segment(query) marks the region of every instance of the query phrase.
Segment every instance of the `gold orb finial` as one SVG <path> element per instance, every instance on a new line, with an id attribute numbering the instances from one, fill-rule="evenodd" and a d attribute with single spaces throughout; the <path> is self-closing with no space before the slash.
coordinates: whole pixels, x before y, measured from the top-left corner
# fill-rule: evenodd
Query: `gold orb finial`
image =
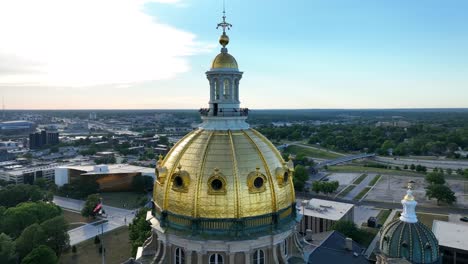
<path id="1" fill-rule="evenodd" d="M 226 47 L 226 46 L 229 42 L 229 38 L 227 34 L 226 35 L 224 31 L 223 33 L 220 37 L 219 39 L 219 43 L 224 47 Z"/>

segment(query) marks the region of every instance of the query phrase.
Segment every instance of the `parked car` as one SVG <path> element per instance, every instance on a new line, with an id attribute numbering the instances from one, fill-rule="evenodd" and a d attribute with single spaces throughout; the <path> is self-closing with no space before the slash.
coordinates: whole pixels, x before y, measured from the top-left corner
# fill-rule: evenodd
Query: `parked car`
<path id="1" fill-rule="evenodd" d="M 467 222 L 468 222 L 468 217 L 464 216 L 466 217 L 462 217 L 461 216 L 460 221 Z"/>

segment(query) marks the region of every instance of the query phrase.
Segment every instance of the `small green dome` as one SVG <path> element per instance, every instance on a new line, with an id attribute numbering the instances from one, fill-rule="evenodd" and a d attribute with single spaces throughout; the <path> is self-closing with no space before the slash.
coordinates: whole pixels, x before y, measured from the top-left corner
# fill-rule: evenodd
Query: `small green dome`
<path id="1" fill-rule="evenodd" d="M 390 258 L 404 258 L 414 264 L 431 263 L 440 263 L 440 258 L 438 242 L 435 236 L 430 229 L 420 222 L 412 223 L 405 222 L 398 219 L 387 224 L 383 229 L 380 240 L 380 251 Z"/>

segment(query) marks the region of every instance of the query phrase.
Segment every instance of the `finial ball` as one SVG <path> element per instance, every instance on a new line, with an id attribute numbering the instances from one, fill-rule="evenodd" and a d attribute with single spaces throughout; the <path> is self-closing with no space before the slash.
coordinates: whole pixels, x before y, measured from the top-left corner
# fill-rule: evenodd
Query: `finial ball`
<path id="1" fill-rule="evenodd" d="M 229 42 L 229 37 L 224 33 L 220 36 L 219 41 L 219 42 L 224 48 Z"/>

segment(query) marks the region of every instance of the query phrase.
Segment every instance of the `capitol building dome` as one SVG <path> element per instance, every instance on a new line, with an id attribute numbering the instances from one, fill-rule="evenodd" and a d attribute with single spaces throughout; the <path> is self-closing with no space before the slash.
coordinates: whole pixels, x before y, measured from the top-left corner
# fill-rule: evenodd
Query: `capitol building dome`
<path id="1" fill-rule="evenodd" d="M 215 264 L 254 263 L 258 264 L 275 263 L 287 263 L 289 258 L 297 258 L 303 260 L 303 253 L 295 228 L 300 219 L 296 206 L 293 182 L 294 172 L 294 165 L 291 160 L 285 161 L 272 143 L 259 132 L 251 128 L 246 121 L 250 110 L 240 107 L 239 86 L 243 73 L 238 68 L 236 60 L 228 51 L 226 45 L 230 42 L 225 30 L 231 27 L 223 15 L 223 21 L 217 25 L 224 30 L 219 41 L 222 46 L 221 51 L 215 58 L 206 74 L 209 84 L 209 100 L 208 107 L 199 110 L 203 122 L 199 126 L 176 143 L 165 157 L 160 156 L 156 168 L 157 179 L 154 184 L 153 203 L 153 210 L 148 212 L 147 219 L 151 224 L 153 234 L 144 244 L 137 255 L 137 260 L 143 263 L 211 263 Z"/>

